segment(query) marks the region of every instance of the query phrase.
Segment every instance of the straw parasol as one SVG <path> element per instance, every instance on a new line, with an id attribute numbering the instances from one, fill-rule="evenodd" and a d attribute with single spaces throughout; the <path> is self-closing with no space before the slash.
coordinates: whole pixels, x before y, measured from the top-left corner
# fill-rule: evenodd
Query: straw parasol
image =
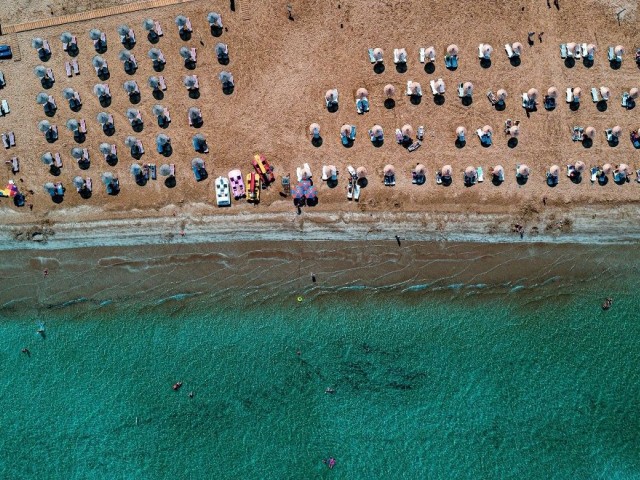
<path id="1" fill-rule="evenodd" d="M 629 166 L 626 164 L 623 163 L 618 166 L 618 172 L 621 173 L 628 175 L 629 173 Z"/>
<path id="2" fill-rule="evenodd" d="M 413 130 L 411 126 L 412 125 L 406 124 L 401 128 L 402 135 L 406 137 L 411 137 L 413 134 Z"/>
<path id="3" fill-rule="evenodd" d="M 130 148 L 137 144 L 138 141 L 136 137 L 132 136 L 127 136 L 125 139 L 125 145 L 129 148 Z"/>
<path id="4" fill-rule="evenodd" d="M 464 94 L 470 96 L 473 92 L 473 84 L 470 82 L 466 82 L 463 84 L 463 88 Z"/>
<path id="5" fill-rule="evenodd" d="M 488 44 L 484 44 L 482 48 L 482 52 L 484 57 L 488 59 L 493 51 L 493 48 Z"/>
<path id="6" fill-rule="evenodd" d="M 43 133 L 45 133 L 51 129 L 51 125 L 49 121 L 45 120 L 43 120 L 38 123 L 38 129 Z"/>
<path id="7" fill-rule="evenodd" d="M 515 54 L 520 55 L 523 49 L 523 45 L 519 42 L 514 42 L 512 45 L 512 49 Z"/>
<path id="8" fill-rule="evenodd" d="M 74 186 L 78 189 L 82 189 L 85 185 L 85 180 L 80 176 L 76 176 L 75 178 L 74 176 L 73 182 Z"/>
<path id="9" fill-rule="evenodd" d="M 483 133 L 486 134 L 492 134 L 493 132 L 492 126 L 486 125 L 482 128 Z"/>
<path id="10" fill-rule="evenodd" d="M 102 154 L 106 155 L 111 153 L 112 149 L 112 145 L 108 143 L 102 143 L 99 145 L 99 149 Z"/>
<path id="11" fill-rule="evenodd" d="M 199 169 L 200 169 L 204 168 L 205 164 L 202 158 L 195 157 L 197 158 L 192 159 L 192 167 Z"/>
<path id="12" fill-rule="evenodd" d="M 612 169 L 612 165 L 608 163 L 603 165 L 602 169 L 605 174 L 607 174 L 611 173 Z"/>
<path id="13" fill-rule="evenodd" d="M 556 99 L 558 96 L 558 91 L 556 87 L 553 86 L 548 88 L 547 95 L 551 98 Z"/>
<path id="14" fill-rule="evenodd" d="M 459 54 L 459 49 L 457 45 L 453 44 L 452 44 L 447 47 L 447 54 L 451 56 L 455 56 Z"/>
<path id="15" fill-rule="evenodd" d="M 320 133 L 320 125 L 317 123 L 312 123 L 309 127 L 309 134 L 312 135 L 319 135 Z"/>
<path id="16" fill-rule="evenodd" d="M 364 88 L 359 88 L 356 92 L 356 98 L 361 99 L 368 97 L 368 91 Z"/>
<path id="17" fill-rule="evenodd" d="M 383 128 L 379 125 L 374 125 L 372 128 L 372 133 L 374 137 L 378 138 L 383 136 Z"/>
<path id="18" fill-rule="evenodd" d="M 50 153 L 52 152 L 45 152 L 41 157 L 41 159 L 42 163 L 48 166 L 50 166 L 53 162 L 54 159 L 52 154 Z"/>
<path id="19" fill-rule="evenodd" d="M 341 128 L 341 134 L 344 136 L 349 136 L 351 133 L 351 126 L 347 124 L 344 124 Z"/>
<path id="20" fill-rule="evenodd" d="M 417 164 L 414 170 L 415 170 L 416 174 L 423 175 L 427 174 L 426 173 L 426 166 L 423 164 Z"/>
<path id="21" fill-rule="evenodd" d="M 573 89 L 573 95 L 575 99 L 579 99 L 581 95 L 581 89 L 578 87 L 577 87 Z"/>
<path id="22" fill-rule="evenodd" d="M 596 46 L 593 44 L 588 44 L 587 47 L 587 51 L 588 55 L 594 55 L 594 54 L 596 50 Z"/>
<path id="23" fill-rule="evenodd" d="M 148 18 L 143 21 L 142 25 L 145 30 L 149 32 L 153 30 L 154 32 L 155 30 L 155 23 L 153 19 L 149 18 Z"/>
<path id="24" fill-rule="evenodd" d="M 73 39 L 73 35 L 69 32 L 63 32 L 59 37 L 61 42 L 67 44 L 71 43 Z"/>
<path id="25" fill-rule="evenodd" d="M 612 135 L 616 137 L 618 137 L 620 136 L 622 132 L 622 128 L 619 126 L 617 125 L 612 128 Z"/>
<path id="26" fill-rule="evenodd" d="M 607 87 L 604 86 L 600 87 L 600 93 L 604 100 L 608 100 L 610 96 L 610 89 Z"/>
<path id="27" fill-rule="evenodd" d="M 425 57 L 430 59 L 431 58 L 435 58 L 436 54 L 435 49 L 434 47 L 427 47 L 424 52 L 425 53 Z"/>
<path id="28" fill-rule="evenodd" d="M 188 18 L 183 15 L 178 15 L 175 19 L 175 24 L 179 27 L 183 27 L 187 24 Z"/>
<path id="29" fill-rule="evenodd" d="M 164 134 L 158 134 L 156 137 L 156 143 L 161 146 L 163 146 L 169 143 L 170 143 L 170 137 Z"/>
<path id="30" fill-rule="evenodd" d="M 584 162 L 580 161 L 577 161 L 574 166 L 574 168 L 577 172 L 581 173 L 585 170 L 586 166 Z"/>
<path id="31" fill-rule="evenodd" d="M 514 138 L 519 136 L 520 131 L 520 127 L 515 125 L 511 127 L 510 128 L 508 132 L 509 136 L 513 137 Z"/>
<path id="32" fill-rule="evenodd" d="M 507 97 L 507 93 L 505 89 L 499 89 L 496 94 L 498 99 L 499 100 L 504 101 Z"/>
<path id="33" fill-rule="evenodd" d="M 182 58 L 186 60 L 190 60 L 191 58 L 191 50 L 187 47 L 184 46 L 180 48 L 179 53 Z"/>
<path id="34" fill-rule="evenodd" d="M 617 45 L 614 49 L 615 55 L 618 56 L 622 56 L 624 53 L 624 47 L 621 45 Z"/>
<path id="35" fill-rule="evenodd" d="M 594 127 L 590 126 L 589 126 L 585 128 L 584 133 L 585 136 L 591 139 L 595 138 L 596 131 Z"/>
<path id="36" fill-rule="evenodd" d="M 456 129 L 456 135 L 459 136 L 466 136 L 466 132 L 467 132 L 466 128 L 463 126 L 458 126 Z"/>
<path id="37" fill-rule="evenodd" d="M 388 164 L 384 167 L 383 171 L 385 176 L 394 175 L 395 173 L 395 169 L 393 165 L 389 164 Z"/>
<path id="38" fill-rule="evenodd" d="M 520 165 L 517 171 L 518 174 L 523 177 L 528 177 L 530 172 L 529 168 L 527 165 L 523 164 L 521 165 Z"/>
<path id="39" fill-rule="evenodd" d="M 445 84 L 441 77 L 439 79 L 435 81 L 434 86 L 436 91 L 441 94 L 445 92 Z"/>
<path id="40" fill-rule="evenodd" d="M 634 87 L 630 89 L 629 93 L 629 97 L 633 99 L 636 99 L 638 96 L 639 92 L 638 88 Z"/>
<path id="41" fill-rule="evenodd" d="M 159 61 L 162 57 L 162 53 L 160 49 L 153 47 L 155 48 L 151 48 L 148 52 L 148 57 L 153 60 L 155 61 Z"/>
<path id="42" fill-rule="evenodd" d="M 365 178 L 367 175 L 367 171 L 365 167 L 358 167 L 356 171 L 357 177 L 360 178 Z"/>
<path id="43" fill-rule="evenodd" d="M 373 51 L 373 55 L 375 60 L 379 62 L 380 61 L 382 61 L 383 57 L 383 50 L 380 48 L 375 48 Z"/>
<path id="44" fill-rule="evenodd" d="M 472 166 L 468 166 L 465 170 L 464 174 L 466 178 L 472 178 L 476 176 L 477 174 L 477 173 L 476 169 Z"/>
<path id="45" fill-rule="evenodd" d="M 558 165 L 552 165 L 549 170 L 550 175 L 556 177 L 558 177 L 560 173 L 560 169 Z"/>
<path id="46" fill-rule="evenodd" d="M 49 96 L 48 94 L 44 92 L 41 92 L 37 94 L 36 98 L 36 102 L 40 105 L 44 105 L 48 102 Z"/>
<path id="47" fill-rule="evenodd" d="M 31 42 L 32 48 L 36 49 L 37 50 L 43 47 L 44 43 L 43 39 L 39 37 L 34 37 Z"/>
<path id="48" fill-rule="evenodd" d="M 389 98 L 391 98 L 395 96 L 395 87 L 391 84 L 387 84 L 384 88 L 384 94 Z"/>
<path id="49" fill-rule="evenodd" d="M 576 52 L 577 44 L 573 42 L 570 42 L 566 44 L 567 49 L 571 54 L 575 54 Z"/>
<path id="50" fill-rule="evenodd" d="M 446 177 L 450 177 L 452 174 L 452 169 L 451 165 L 446 165 L 442 167 L 441 172 L 441 176 Z"/>
<path id="51" fill-rule="evenodd" d="M 534 88 L 532 88 L 528 90 L 527 94 L 530 100 L 534 100 L 538 98 L 539 94 L 538 90 Z"/>
<path id="52" fill-rule="evenodd" d="M 207 19 L 211 26 L 223 27 L 222 26 L 221 15 L 215 12 L 211 12 L 207 14 Z"/>
<path id="53" fill-rule="evenodd" d="M 328 90 L 325 94 L 325 97 L 326 101 L 331 102 L 336 100 L 338 95 L 337 89 L 330 89 L 332 90 Z"/>
<path id="54" fill-rule="evenodd" d="M 496 176 L 499 176 L 504 174 L 504 169 L 502 165 L 497 165 L 493 167 L 492 174 Z"/>

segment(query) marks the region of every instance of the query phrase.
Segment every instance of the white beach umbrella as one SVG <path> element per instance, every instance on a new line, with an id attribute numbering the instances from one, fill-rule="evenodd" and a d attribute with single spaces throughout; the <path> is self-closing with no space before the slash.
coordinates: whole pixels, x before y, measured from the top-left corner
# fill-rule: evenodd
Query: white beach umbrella
<path id="1" fill-rule="evenodd" d="M 584 162 L 580 161 L 577 161 L 574 166 L 574 168 L 577 172 L 581 173 L 585 170 L 586 166 Z"/>
<path id="2" fill-rule="evenodd" d="M 577 87 L 573 89 L 573 95 L 576 100 L 578 100 L 581 96 L 581 88 Z"/>
<path id="3" fill-rule="evenodd" d="M 585 128 L 584 133 L 585 136 L 591 139 L 595 138 L 596 131 L 594 127 L 590 126 L 589 126 Z"/>
<path id="4" fill-rule="evenodd" d="M 441 172 L 441 176 L 444 177 L 451 177 L 452 173 L 452 169 L 451 165 L 446 165 L 442 167 Z"/>
<path id="5" fill-rule="evenodd" d="M 602 169 L 605 174 L 610 174 L 612 170 L 612 165 L 609 163 L 605 163 L 607 164 L 604 164 Z"/>
<path id="6" fill-rule="evenodd" d="M 373 52 L 374 59 L 378 62 L 382 61 L 383 59 L 383 49 L 379 48 L 375 48 Z"/>
<path id="7" fill-rule="evenodd" d="M 482 128 L 482 132 L 485 134 L 492 134 L 493 132 L 492 126 L 486 125 Z"/>
<path id="8" fill-rule="evenodd" d="M 489 58 L 493 51 L 493 48 L 488 44 L 483 44 L 482 49 L 482 53 L 485 58 Z"/>
<path id="9" fill-rule="evenodd" d="M 367 175 L 367 171 L 365 167 L 361 166 L 362 167 L 358 167 L 356 171 L 356 174 L 358 178 L 365 178 Z"/>
<path id="10" fill-rule="evenodd" d="M 368 97 L 368 92 L 366 88 L 359 88 L 356 92 L 356 98 L 361 99 Z"/>
<path id="11" fill-rule="evenodd" d="M 517 171 L 520 176 L 524 177 L 528 177 L 530 173 L 529 167 L 527 165 L 523 164 L 521 165 L 520 165 Z"/>
<path id="12" fill-rule="evenodd" d="M 384 88 L 384 94 L 389 98 L 391 98 L 395 96 L 395 87 L 391 84 L 387 84 Z"/>
<path id="13" fill-rule="evenodd" d="M 413 134 L 414 133 L 412 128 L 411 125 L 407 124 L 405 124 L 401 129 L 402 135 L 406 137 L 411 137 Z"/>
<path id="14" fill-rule="evenodd" d="M 437 93 L 441 94 L 445 93 L 445 84 L 441 77 L 439 78 L 435 81 L 434 86 Z"/>
<path id="15" fill-rule="evenodd" d="M 612 128 L 612 135 L 616 137 L 619 137 L 622 133 L 622 128 L 619 126 L 617 125 Z"/>
<path id="16" fill-rule="evenodd" d="M 51 152 L 45 152 L 41 157 L 41 159 L 42 163 L 48 166 L 49 166 L 53 163 L 54 159 L 54 158 Z"/>
<path id="17" fill-rule="evenodd" d="M 425 52 L 425 57 L 429 59 L 435 58 L 436 55 L 435 48 L 432 46 L 425 48 L 424 54 Z"/>
<path id="18" fill-rule="evenodd" d="M 560 172 L 560 169 L 558 165 L 552 165 L 549 170 L 550 175 L 554 177 L 558 177 Z"/>
<path id="19" fill-rule="evenodd" d="M 527 94 L 529 98 L 529 99 L 534 100 L 538 98 L 539 94 L 538 90 L 534 88 L 532 88 L 528 90 Z"/>
<path id="20" fill-rule="evenodd" d="M 511 126 L 509 130 L 509 136 L 515 138 L 519 136 L 520 131 L 520 127 L 518 126 Z"/>
<path id="21" fill-rule="evenodd" d="M 629 97 L 633 99 L 636 99 L 638 96 L 639 92 L 638 88 L 634 87 L 630 89 L 629 93 Z"/>
<path id="22" fill-rule="evenodd" d="M 329 89 L 325 94 L 325 100 L 329 102 L 331 102 L 336 101 L 336 100 L 338 97 L 338 93 L 337 89 Z"/>
<path id="23" fill-rule="evenodd" d="M 309 127 L 309 134 L 313 136 L 314 135 L 319 135 L 320 133 L 320 125 L 317 123 L 312 123 Z"/>
<path id="24" fill-rule="evenodd" d="M 464 174 L 466 178 L 472 178 L 476 176 L 477 174 L 477 173 L 476 169 L 472 166 L 468 166 L 465 170 Z"/>
<path id="25" fill-rule="evenodd" d="M 345 136 L 349 136 L 351 133 L 351 126 L 347 124 L 344 124 L 341 128 L 341 134 Z"/>
<path id="26" fill-rule="evenodd" d="M 504 169 L 502 165 L 495 165 L 492 170 L 492 174 L 496 176 L 499 176 L 504 174 Z"/>
<path id="27" fill-rule="evenodd" d="M 547 94 L 550 98 L 556 99 L 558 96 L 558 92 L 557 88 L 553 86 L 548 89 Z"/>
<path id="28" fill-rule="evenodd" d="M 624 53 L 624 47 L 621 45 L 617 45 L 614 49 L 615 55 L 618 56 L 622 56 Z"/>
<path id="29" fill-rule="evenodd" d="M 498 100 L 503 101 L 507 98 L 507 91 L 504 89 L 499 89 L 496 94 L 498 99 Z"/>
<path id="30" fill-rule="evenodd" d="M 522 53 L 523 47 L 522 43 L 518 42 L 514 42 L 512 45 L 512 50 L 515 54 L 519 55 Z"/>
<path id="31" fill-rule="evenodd" d="M 457 45 L 453 44 L 452 44 L 447 47 L 447 54 L 451 56 L 455 56 L 459 54 L 459 49 Z"/>
<path id="32" fill-rule="evenodd" d="M 465 82 L 463 85 L 463 91 L 464 95 L 469 96 L 471 96 L 473 92 L 473 84 L 470 82 Z"/>
<path id="33" fill-rule="evenodd" d="M 466 136 L 466 132 L 467 132 L 466 128 L 463 126 L 458 126 L 456 129 L 456 135 L 459 136 Z"/>
<path id="34" fill-rule="evenodd" d="M 394 175 L 395 173 L 395 169 L 393 165 L 389 164 L 388 164 L 383 168 L 384 175 Z"/>
<path id="35" fill-rule="evenodd" d="M 587 54 L 592 56 L 593 55 L 594 55 L 596 50 L 596 46 L 593 44 L 588 44 L 587 47 Z"/>
<path id="36" fill-rule="evenodd" d="M 372 133 L 374 137 L 379 138 L 383 136 L 383 128 L 379 125 L 374 125 L 372 128 Z"/>
<path id="37" fill-rule="evenodd" d="M 575 55 L 577 47 L 577 44 L 573 42 L 570 42 L 566 44 L 567 50 L 573 55 Z"/>
<path id="38" fill-rule="evenodd" d="M 414 170 L 417 174 L 424 175 L 426 174 L 426 167 L 424 164 L 418 163 L 414 169 Z"/>
<path id="39" fill-rule="evenodd" d="M 627 164 L 621 163 L 618 167 L 618 171 L 621 173 L 628 175 L 630 170 L 629 166 Z"/>
<path id="40" fill-rule="evenodd" d="M 600 87 L 600 93 L 604 100 L 609 100 L 610 96 L 610 89 L 607 87 L 604 86 Z"/>

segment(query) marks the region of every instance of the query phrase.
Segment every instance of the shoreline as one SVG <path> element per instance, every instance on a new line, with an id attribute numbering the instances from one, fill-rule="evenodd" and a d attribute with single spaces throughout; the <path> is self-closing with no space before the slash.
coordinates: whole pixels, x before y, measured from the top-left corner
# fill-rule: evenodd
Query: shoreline
<path id="1" fill-rule="evenodd" d="M 294 212 L 242 213 L 207 215 L 193 205 L 172 216 L 163 216 L 65 222 L 55 218 L 75 218 L 76 214 L 69 212 L 37 222 L 6 224 L 1 234 L 0 251 L 28 249 L 66 249 L 92 247 L 111 247 L 141 245 L 195 244 L 254 241 L 394 241 L 397 234 L 403 241 L 422 242 L 516 243 L 585 244 L 631 244 L 640 242 L 640 230 L 638 223 L 630 219 L 638 218 L 640 206 L 626 205 L 615 207 L 572 207 L 570 212 L 555 211 L 510 213 L 394 212 L 354 212 L 304 211 L 300 216 Z M 523 238 L 512 230 L 515 223 L 524 226 Z"/>

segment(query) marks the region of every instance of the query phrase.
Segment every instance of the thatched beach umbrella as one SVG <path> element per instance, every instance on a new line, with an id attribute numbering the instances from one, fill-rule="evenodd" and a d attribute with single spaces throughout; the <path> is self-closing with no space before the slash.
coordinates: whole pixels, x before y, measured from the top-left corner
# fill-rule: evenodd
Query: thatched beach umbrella
<path id="1" fill-rule="evenodd" d="M 113 145 L 110 144 L 105 142 L 106 143 L 101 143 L 99 146 L 99 150 L 103 155 L 107 155 L 111 153 L 112 151 Z"/>
<path id="2" fill-rule="evenodd" d="M 451 177 L 452 173 L 452 169 L 451 165 L 446 165 L 442 167 L 441 172 L 441 176 L 444 177 Z"/>
<path id="3" fill-rule="evenodd" d="M 502 165 L 497 165 L 493 167 L 492 171 L 492 175 L 497 176 L 505 175 L 504 174 L 504 169 Z"/>
<path id="4" fill-rule="evenodd" d="M 216 53 L 216 57 L 220 58 L 225 56 L 228 55 L 228 45 L 220 42 L 219 43 L 218 42 L 214 48 Z"/>
<path id="5" fill-rule="evenodd" d="M 534 100 L 538 98 L 539 94 L 538 90 L 534 88 L 532 88 L 528 90 L 527 95 L 528 96 L 530 100 Z"/>
<path id="6" fill-rule="evenodd" d="M 169 165 L 168 164 L 164 164 L 160 166 L 159 170 L 159 174 L 162 176 L 169 176 L 171 173 L 171 169 Z"/>
<path id="7" fill-rule="evenodd" d="M 485 134 L 492 134 L 493 132 L 492 126 L 486 125 L 482 128 L 482 132 Z"/>
<path id="8" fill-rule="evenodd" d="M 555 99 L 558 97 L 558 91 L 556 87 L 552 86 L 551 88 L 550 86 L 547 92 L 548 97 Z"/>
<path id="9" fill-rule="evenodd" d="M 549 170 L 549 174 L 554 177 L 558 177 L 560 173 L 560 169 L 558 165 L 552 165 Z"/>
<path id="10" fill-rule="evenodd" d="M 523 164 L 519 166 L 517 172 L 521 177 L 528 177 L 530 173 L 530 170 L 528 166 L 524 164 Z"/>
<path id="11" fill-rule="evenodd" d="M 632 99 L 636 99 L 638 96 L 639 92 L 638 88 L 634 87 L 630 89 L 629 93 L 629 97 Z"/>
<path id="12" fill-rule="evenodd" d="M 389 164 L 388 164 L 384 167 L 383 172 L 385 176 L 390 176 L 395 174 L 395 169 L 393 165 Z"/>
<path id="13" fill-rule="evenodd" d="M 610 174 L 612 170 L 612 165 L 608 163 L 604 164 L 602 169 L 605 174 Z"/>
<path id="14" fill-rule="evenodd" d="M 192 159 L 192 167 L 199 169 L 205 168 L 204 167 L 205 163 L 203 159 L 197 157 Z"/>
<path id="15" fill-rule="evenodd" d="M 463 85 L 463 94 L 466 96 L 471 96 L 473 92 L 473 84 L 470 82 L 465 82 Z"/>
<path id="16" fill-rule="evenodd" d="M 577 87 L 573 89 L 573 95 L 575 100 L 579 100 L 581 96 L 581 88 Z"/>
<path id="17" fill-rule="evenodd" d="M 463 126 L 458 126 L 456 129 L 456 134 L 458 137 L 462 136 L 466 136 L 467 131 L 465 127 Z"/>
<path id="18" fill-rule="evenodd" d="M 332 90 L 328 90 L 325 94 L 325 100 L 328 102 L 332 102 L 336 101 L 338 97 L 338 93 L 337 89 L 330 89 Z"/>
<path id="19" fill-rule="evenodd" d="M 377 63 L 378 62 L 382 62 L 383 60 L 383 49 L 379 48 L 374 48 L 373 52 L 373 56 Z"/>
<path id="20" fill-rule="evenodd" d="M 105 172 L 101 174 L 101 179 L 104 184 L 104 185 L 108 186 L 112 184 L 115 178 L 112 172 Z"/>
<path id="21" fill-rule="evenodd" d="M 372 135 L 376 138 L 381 138 L 383 135 L 383 128 L 379 125 L 374 125 L 372 128 Z"/>
<path id="22" fill-rule="evenodd" d="M 618 137 L 622 134 L 622 128 L 618 125 L 617 125 L 612 128 L 612 135 L 617 138 Z"/>
<path id="23" fill-rule="evenodd" d="M 451 56 L 455 56 L 459 54 L 459 49 L 457 45 L 453 44 L 452 44 L 447 47 L 447 54 Z"/>
<path id="24" fill-rule="evenodd" d="M 351 125 L 345 124 L 341 127 L 341 134 L 346 137 L 350 136 L 351 134 Z"/>
<path id="25" fill-rule="evenodd" d="M 515 126 L 510 127 L 508 133 L 510 137 L 515 138 L 519 136 L 520 130 L 520 128 L 521 127 L 513 125 Z"/>
<path id="26" fill-rule="evenodd" d="M 320 134 L 320 125 L 317 123 L 312 123 L 309 127 L 309 134 L 313 136 L 319 136 Z"/>
<path id="27" fill-rule="evenodd" d="M 103 57 L 99 55 L 95 55 L 92 59 L 92 64 L 95 68 L 100 69 L 106 66 L 107 64 L 106 60 Z"/>
<path id="28" fill-rule="evenodd" d="M 44 47 L 44 41 L 42 38 L 38 37 L 34 37 L 31 42 L 32 48 L 38 50 Z"/>
<path id="29" fill-rule="evenodd" d="M 415 174 L 424 175 L 426 174 L 426 167 L 424 164 L 418 163 L 420 164 L 417 164 L 414 170 L 417 173 Z"/>
<path id="30" fill-rule="evenodd" d="M 615 55 L 618 56 L 622 56 L 624 53 L 624 47 L 621 45 L 617 45 L 614 49 Z"/>
<path id="31" fill-rule="evenodd" d="M 75 133 L 76 132 L 79 130 L 79 122 L 75 119 L 69 119 L 66 123 L 66 125 L 67 129 Z"/>
<path id="32" fill-rule="evenodd" d="M 368 92 L 366 88 L 359 88 L 356 92 L 356 98 L 358 99 L 362 99 L 368 97 Z"/>
<path id="33" fill-rule="evenodd" d="M 601 87 L 600 88 L 600 93 L 603 98 L 604 101 L 609 100 L 610 96 L 610 89 L 607 87 L 603 86 Z"/>
<path id="34" fill-rule="evenodd" d="M 44 66 L 39 65 L 34 68 L 34 73 L 38 78 L 42 79 L 46 77 L 48 77 L 47 70 Z"/>
<path id="35" fill-rule="evenodd" d="M 192 137 L 192 145 L 195 151 L 198 152 L 205 152 L 207 149 L 207 144 L 205 136 L 202 134 L 197 134 Z"/>
<path id="36" fill-rule="evenodd" d="M 40 132 L 44 133 L 48 132 L 51 128 L 51 126 L 50 122 L 46 120 L 43 120 L 38 123 L 38 128 Z"/>
<path id="37" fill-rule="evenodd" d="M 71 149 L 70 153 L 73 158 L 77 159 L 81 159 L 84 155 L 84 153 L 83 149 L 78 147 L 75 147 Z"/>
<path id="38" fill-rule="evenodd" d="M 445 84 L 442 78 L 439 78 L 435 81 L 434 86 L 434 87 L 437 93 L 440 94 L 444 94 L 445 92 Z"/>
<path id="39" fill-rule="evenodd" d="M 585 128 L 584 132 L 584 136 L 590 138 L 590 139 L 594 139 L 596 134 L 596 131 L 594 127 L 590 126 L 589 126 Z"/>
<path id="40" fill-rule="evenodd" d="M 186 26 L 188 21 L 187 17 L 183 15 L 177 15 L 175 19 L 175 24 L 179 27 L 181 28 Z"/>
<path id="41" fill-rule="evenodd" d="M 365 167 L 361 166 L 362 167 L 358 167 L 356 171 L 356 174 L 359 179 L 361 178 L 365 178 L 367 175 L 367 171 Z"/>
<path id="42" fill-rule="evenodd" d="M 164 57 L 160 49 L 153 47 L 155 48 L 151 48 L 148 52 L 148 57 L 154 61 L 159 62 L 165 62 Z"/>
<path id="43" fill-rule="evenodd" d="M 519 42 L 514 42 L 512 45 L 512 51 L 517 55 L 521 55 L 523 49 L 523 45 Z"/>
<path id="44" fill-rule="evenodd" d="M 41 157 L 41 159 L 42 163 L 48 166 L 52 165 L 54 160 L 54 158 L 51 152 L 45 152 Z"/>
<path id="45" fill-rule="evenodd" d="M 152 107 L 152 112 L 155 116 L 159 117 L 162 116 L 166 116 L 166 111 L 165 107 L 159 104 L 157 104 Z"/>
<path id="46" fill-rule="evenodd" d="M 411 125 L 407 124 L 406 124 L 402 126 L 401 131 L 403 136 L 406 137 L 412 137 L 413 133 L 414 133 L 412 128 Z"/>
<path id="47" fill-rule="evenodd" d="M 210 26 L 214 26 L 222 28 L 222 24 L 221 15 L 218 13 L 214 12 L 210 12 L 207 16 L 208 21 L 210 25 Z"/>
<path id="48" fill-rule="evenodd" d="M 85 187 L 85 181 L 81 176 L 77 176 L 73 178 L 73 183 L 76 188 L 77 189 L 81 189 Z"/>
<path id="49" fill-rule="evenodd" d="M 110 117 L 108 113 L 104 112 L 101 112 L 97 114 L 97 120 L 101 125 L 105 125 L 109 123 L 110 121 Z"/>
<path id="50" fill-rule="evenodd" d="M 485 58 L 490 58 L 492 51 L 493 53 L 493 48 L 488 44 L 483 44 L 482 48 L 481 50 L 484 57 Z"/>
<path id="51" fill-rule="evenodd" d="M 574 166 L 574 168 L 577 172 L 581 173 L 585 170 L 586 166 L 584 162 L 580 161 L 577 161 Z"/>
<path id="52" fill-rule="evenodd" d="M 392 98 L 394 97 L 396 92 L 395 87 L 391 84 L 387 84 L 384 88 L 384 93 L 387 98 Z"/>
<path id="53" fill-rule="evenodd" d="M 476 168 L 472 166 L 468 166 L 465 170 L 464 175 L 467 178 L 474 178 L 477 174 Z"/>
<path id="54" fill-rule="evenodd" d="M 566 44 L 566 47 L 568 51 L 571 55 L 575 55 L 578 47 L 576 43 L 572 42 L 570 42 Z"/>
<path id="55" fill-rule="evenodd" d="M 36 102 L 40 105 L 45 105 L 49 100 L 49 96 L 47 93 L 41 92 L 36 96 Z"/>
<path id="56" fill-rule="evenodd" d="M 594 55 L 596 50 L 596 46 L 593 44 L 588 44 L 587 47 L 587 53 L 589 56 L 593 56 Z"/>

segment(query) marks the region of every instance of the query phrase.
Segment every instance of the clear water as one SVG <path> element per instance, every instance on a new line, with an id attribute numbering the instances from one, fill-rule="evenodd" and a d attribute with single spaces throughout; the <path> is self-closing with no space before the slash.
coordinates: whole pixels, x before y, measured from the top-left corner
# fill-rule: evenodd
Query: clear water
<path id="1" fill-rule="evenodd" d="M 469 261 L 458 252 L 433 252 L 427 263 L 449 256 L 454 278 L 417 274 L 415 261 L 398 259 L 393 271 L 387 257 L 373 255 L 349 280 L 338 276 L 339 268 L 313 263 L 317 284 L 292 267 L 308 261 L 297 257 L 272 262 L 271 271 L 281 282 L 223 288 L 234 276 L 211 274 L 209 283 L 168 285 L 181 274 L 179 265 L 168 270 L 164 252 L 148 252 L 144 265 L 94 275 L 93 259 L 87 278 L 64 276 L 80 252 L 61 252 L 46 280 L 30 254 L 9 261 L 31 265 L 30 282 L 20 301 L 5 298 L 0 313 L 0 477 L 65 479 L 236 478 L 640 478 L 640 333 L 638 281 L 632 264 L 620 252 L 616 268 L 585 267 L 581 255 L 592 256 L 594 251 L 552 251 L 552 257 L 566 259 L 566 264 L 544 260 L 550 247 L 526 247 L 530 254 L 542 258 L 535 275 L 508 263 L 465 276 Z M 487 264 L 488 246 L 464 246 L 480 264 Z M 214 262 L 209 256 L 183 268 L 192 276 Z M 235 257 L 247 264 L 245 270 L 233 268 L 239 277 L 255 270 L 245 252 Z M 604 294 L 614 294 L 614 308 L 604 313 L 599 304 Z M 163 287 L 137 295 L 145 282 Z M 334 456 L 336 467 L 330 471 L 321 460 Z M 45 338 L 35 332 L 40 321 L 45 323 Z M 122 286 L 116 287 L 97 284 L 99 279 Z M 171 389 L 176 381 L 185 382 L 179 391 Z M 47 292 L 56 287 L 55 304 Z M 94 257 L 113 258 L 114 251 Z M 227 251 L 224 262 L 234 263 Z M 275 257 L 264 252 L 255 258 Z"/>

